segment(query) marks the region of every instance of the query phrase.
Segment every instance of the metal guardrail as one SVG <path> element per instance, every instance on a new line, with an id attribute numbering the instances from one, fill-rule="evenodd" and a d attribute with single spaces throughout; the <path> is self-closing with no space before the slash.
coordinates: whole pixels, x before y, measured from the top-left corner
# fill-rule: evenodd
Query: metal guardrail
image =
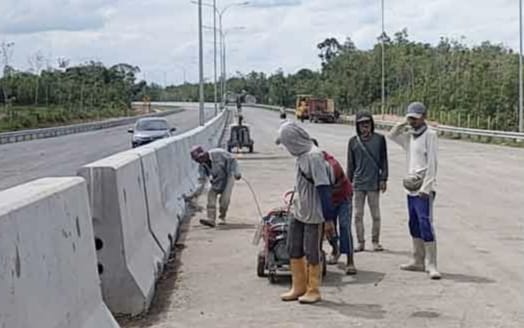
<path id="1" fill-rule="evenodd" d="M 500 139 L 518 142 L 524 142 L 524 133 L 507 131 L 489 130 L 466 128 L 443 125 L 436 126 L 431 126 L 441 135 L 448 135 L 455 136 L 459 138 L 463 136 L 468 138 L 475 137 L 481 138 L 482 137 L 490 139 Z M 384 128 L 391 128 L 398 122 L 389 121 L 375 120 L 376 126 Z M 248 105 L 251 107 L 261 108 L 278 111 L 283 107 L 276 106 L 264 105 L 255 104 L 257 105 Z M 343 123 L 353 124 L 353 119 L 348 115 L 342 117 Z M 293 109 L 285 108 L 287 113 L 295 113 Z"/>
<path id="2" fill-rule="evenodd" d="M 24 130 L 0 133 L 0 145 L 3 144 L 20 142 L 38 139 L 48 138 L 84 132 L 91 131 L 132 124 L 138 119 L 144 117 L 163 117 L 183 111 L 183 109 L 176 109 L 172 110 L 166 111 L 156 113 L 124 118 L 105 120 L 107 121 L 85 123 L 55 127 L 36 129 Z"/>

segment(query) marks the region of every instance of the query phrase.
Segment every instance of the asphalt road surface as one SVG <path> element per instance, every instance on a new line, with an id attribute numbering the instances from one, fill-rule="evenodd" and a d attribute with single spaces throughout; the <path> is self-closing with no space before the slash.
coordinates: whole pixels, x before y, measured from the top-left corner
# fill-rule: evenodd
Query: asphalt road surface
<path id="1" fill-rule="evenodd" d="M 444 275 L 441 281 L 430 281 L 424 273 L 399 271 L 399 265 L 409 260 L 411 245 L 407 224 L 406 201 L 401 182 L 405 166 L 405 156 L 401 148 L 389 142 L 390 178 L 388 192 L 382 196 L 382 243 L 386 250 L 380 253 L 366 252 L 356 254 L 357 276 L 347 276 L 336 266 L 331 266 L 321 288 L 323 301 L 312 306 L 281 302 L 278 295 L 288 289 L 289 279 L 273 285 L 256 276 L 256 256 L 259 249 L 251 244 L 255 226 L 259 219 L 253 199 L 246 184 L 241 181 L 235 185 L 227 226 L 213 230 L 199 225 L 198 219 L 204 217 L 205 195 L 198 200 L 199 210 L 195 214 L 178 244 L 182 252 L 177 259 L 178 269 L 160 282 L 151 315 L 137 321 L 124 323 L 124 327 L 190 327 L 194 328 L 205 327 L 405 327 L 524 327 L 524 239 L 523 235 L 524 213 L 524 149 L 519 149 L 441 139 L 435 219 L 439 253 L 439 269 Z M 275 146 L 274 141 L 279 123 L 278 114 L 261 110 L 247 109 L 244 114 L 252 129 L 252 136 L 255 140 L 255 153 L 238 155 L 243 174 L 255 188 L 263 211 L 282 205 L 281 194 L 292 186 L 294 160 L 283 150 Z M 333 153 L 345 165 L 346 145 L 355 128 L 351 126 L 303 123 L 309 132 L 320 141 L 320 146 Z M 366 208 L 366 236 L 370 239 L 370 217 Z"/>
<path id="2" fill-rule="evenodd" d="M 0 145 L 0 190 L 8 188 L 35 179 L 44 177 L 67 176 L 76 175 L 77 169 L 86 164 L 131 148 L 131 135 L 126 130 L 133 125 L 129 125 L 94 131 L 57 137 L 10 144 Z M 167 117 L 171 125 L 177 128 L 176 134 L 182 133 L 199 125 L 197 105 L 193 104 L 183 104 L 184 111 Z M 213 107 L 205 106 L 206 119 L 210 119 L 214 113 Z"/>

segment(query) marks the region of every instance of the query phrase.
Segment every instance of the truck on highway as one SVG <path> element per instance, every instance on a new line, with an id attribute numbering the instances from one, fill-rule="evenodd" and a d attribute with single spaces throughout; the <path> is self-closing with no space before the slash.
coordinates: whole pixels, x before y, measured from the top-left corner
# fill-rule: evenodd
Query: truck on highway
<path id="1" fill-rule="evenodd" d="M 329 98 L 321 97 L 315 97 L 308 95 L 298 95 L 297 98 L 296 107 L 295 114 L 296 112 L 296 117 L 302 121 L 308 119 L 312 122 L 316 123 L 321 122 L 332 123 L 337 120 L 339 115 L 335 108 L 334 100 Z"/>
<path id="2" fill-rule="evenodd" d="M 310 99 L 314 96 L 310 95 L 297 95 L 296 98 L 296 103 L 295 114 L 296 118 L 302 121 L 309 118 L 309 107 Z"/>
<path id="3" fill-rule="evenodd" d="M 334 123 L 338 119 L 339 115 L 335 108 L 334 100 L 329 98 L 313 98 L 309 107 L 309 117 L 310 121 L 316 123 L 320 122 L 329 123 Z"/>

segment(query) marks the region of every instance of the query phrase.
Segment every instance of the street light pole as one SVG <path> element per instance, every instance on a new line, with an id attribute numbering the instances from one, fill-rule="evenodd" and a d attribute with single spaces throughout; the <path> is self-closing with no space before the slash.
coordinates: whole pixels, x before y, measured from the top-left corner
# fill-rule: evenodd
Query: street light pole
<path id="1" fill-rule="evenodd" d="M 381 11 L 382 15 L 381 16 L 382 24 L 381 45 L 381 72 L 382 77 L 381 82 L 381 113 L 384 120 L 385 110 L 385 59 L 384 38 L 385 34 L 384 19 L 384 0 L 381 0 Z"/>
<path id="2" fill-rule="evenodd" d="M 217 92 L 218 92 L 217 87 L 217 36 L 216 21 L 217 15 L 216 0 L 213 0 L 213 11 L 214 43 L 214 101 L 215 117 L 218 113 L 218 107 L 217 101 L 218 97 Z"/>
<path id="3" fill-rule="evenodd" d="M 223 82 L 224 94 L 226 93 L 227 87 L 227 76 L 226 59 L 226 54 L 227 56 L 226 47 L 226 36 L 224 33 L 223 38 Z"/>
<path id="4" fill-rule="evenodd" d="M 203 69 L 203 33 L 202 28 L 203 30 L 202 21 L 202 0 L 198 0 L 198 21 L 199 25 L 198 29 L 199 37 L 199 124 L 204 126 L 204 83 L 203 78 L 204 74 Z"/>
<path id="5" fill-rule="evenodd" d="M 219 18 L 219 32 L 221 37 L 220 43 L 221 41 L 220 50 L 222 55 L 221 64 L 221 100 L 223 105 L 225 105 L 224 92 L 225 94 L 225 69 L 224 71 L 225 64 L 225 60 L 223 57 L 225 54 L 224 36 L 222 26 L 222 18 L 224 13 L 230 8 L 236 6 L 244 6 L 249 4 L 249 1 L 238 3 L 233 3 L 224 7 L 220 12 L 216 6 L 216 0 L 213 0 L 213 4 L 207 3 L 203 3 L 202 0 L 195 1 L 193 0 L 189 1 L 194 4 L 198 4 L 200 9 L 202 5 L 212 7 L 215 13 L 214 24 L 215 24 L 214 28 L 216 32 L 216 14 Z M 217 89 L 216 84 L 216 78 L 215 81 L 215 90 Z M 216 62 L 216 50 L 215 52 L 215 64 Z M 216 46 L 216 35 L 215 37 L 215 48 Z M 216 97 L 215 99 L 215 105 L 216 103 Z M 216 96 L 216 90 L 215 93 Z"/>
<path id="6" fill-rule="evenodd" d="M 523 17 L 522 4 L 522 0 L 519 0 L 519 33 L 520 39 L 519 62 L 519 132 L 524 132 L 524 120 L 523 115 L 524 117 L 523 106 L 523 96 L 524 98 L 523 91 L 524 93 L 523 86 Z"/>
<path id="7" fill-rule="evenodd" d="M 218 13 L 219 17 L 219 21 L 220 43 L 220 51 L 221 65 L 220 63 L 221 72 L 220 77 L 221 75 L 220 81 L 221 81 L 220 85 L 221 105 L 223 109 L 225 107 L 224 88 L 225 90 L 224 83 L 224 37 L 223 32 L 222 17 L 222 13 L 220 12 Z"/>

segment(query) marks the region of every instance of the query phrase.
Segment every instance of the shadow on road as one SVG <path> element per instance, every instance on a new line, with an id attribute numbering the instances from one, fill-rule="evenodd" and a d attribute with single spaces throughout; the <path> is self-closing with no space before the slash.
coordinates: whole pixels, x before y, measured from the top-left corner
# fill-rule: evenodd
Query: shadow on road
<path id="1" fill-rule="evenodd" d="M 239 223 L 227 223 L 224 225 L 217 225 L 216 230 L 222 231 L 239 230 L 254 229 L 256 228 L 255 224 Z"/>
<path id="2" fill-rule="evenodd" d="M 409 316 L 417 318 L 423 318 L 428 319 L 440 317 L 442 315 L 438 312 L 432 311 L 416 311 L 418 312 L 414 312 Z"/>
<path id="3" fill-rule="evenodd" d="M 461 283 L 473 283 L 482 284 L 495 283 L 496 281 L 492 279 L 478 276 L 462 274 L 454 273 L 442 273 L 442 279 L 449 280 L 453 280 L 454 282 Z"/>
<path id="4" fill-rule="evenodd" d="M 389 254 L 393 255 L 402 256 L 410 257 L 412 256 L 412 252 L 408 251 L 400 251 L 396 250 L 384 249 L 385 250 L 381 252 L 384 254 Z"/>
<path id="5" fill-rule="evenodd" d="M 338 302 L 327 300 L 323 300 L 318 303 L 313 305 L 313 306 L 325 308 L 336 311 L 342 315 L 349 317 L 359 317 L 369 319 L 383 319 L 386 313 L 383 309 L 381 305 L 377 304 L 350 304 L 343 301 Z"/>
<path id="6" fill-rule="evenodd" d="M 326 276 L 323 280 L 323 285 L 333 287 L 339 287 L 344 285 L 363 284 L 372 284 L 377 285 L 385 278 L 385 273 L 372 271 L 358 270 L 358 274 L 349 276 L 342 272 L 344 268 L 341 264 L 338 268 L 340 271 L 329 271 Z"/>

